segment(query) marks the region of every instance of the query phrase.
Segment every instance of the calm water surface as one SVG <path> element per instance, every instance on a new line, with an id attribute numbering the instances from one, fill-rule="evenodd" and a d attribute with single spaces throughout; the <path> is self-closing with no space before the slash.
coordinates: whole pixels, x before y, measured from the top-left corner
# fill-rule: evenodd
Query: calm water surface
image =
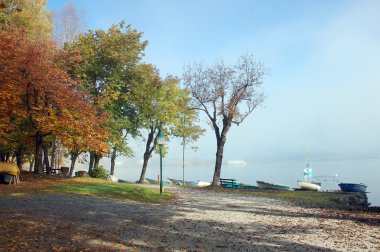
<path id="1" fill-rule="evenodd" d="M 369 201 L 373 206 L 380 206 L 380 159 L 367 159 L 363 160 L 343 160 L 315 161 L 311 163 L 313 171 L 314 180 L 319 180 L 322 184 L 322 190 L 339 190 L 338 183 L 342 182 L 355 183 L 364 183 L 369 187 L 367 188 Z M 233 178 L 243 183 L 252 184 L 256 184 L 256 180 L 261 180 L 270 182 L 290 185 L 297 188 L 297 180 L 303 179 L 303 170 L 305 167 L 304 161 L 283 161 L 279 162 L 247 162 L 247 166 L 234 166 L 223 164 L 221 178 Z M 213 171 L 213 164 L 205 165 L 196 165 L 190 163 L 185 168 L 185 179 L 196 181 L 200 180 L 209 181 L 212 179 Z M 115 173 L 116 177 L 134 181 L 138 179 L 141 171 L 141 165 L 137 163 L 132 164 L 120 164 L 116 166 Z M 164 159 L 163 178 L 169 177 L 178 179 L 182 179 L 182 164 L 174 165 Z M 156 179 L 159 172 L 159 166 L 156 159 L 149 165 L 146 177 Z"/>

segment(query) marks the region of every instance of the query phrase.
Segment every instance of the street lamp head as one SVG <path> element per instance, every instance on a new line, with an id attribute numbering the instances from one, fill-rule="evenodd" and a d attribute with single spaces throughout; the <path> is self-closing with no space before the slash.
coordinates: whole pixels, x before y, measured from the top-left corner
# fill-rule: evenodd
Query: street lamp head
<path id="1" fill-rule="evenodd" d="M 163 132 L 160 130 L 157 137 L 157 142 L 159 145 L 163 145 L 165 144 L 165 140 Z"/>

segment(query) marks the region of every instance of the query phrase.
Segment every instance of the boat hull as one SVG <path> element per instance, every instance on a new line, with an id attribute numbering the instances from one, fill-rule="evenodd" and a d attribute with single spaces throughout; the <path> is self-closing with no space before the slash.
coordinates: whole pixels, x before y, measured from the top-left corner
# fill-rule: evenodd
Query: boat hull
<path id="1" fill-rule="evenodd" d="M 150 184 L 159 184 L 159 182 L 155 180 L 146 178 L 144 179 Z"/>
<path id="2" fill-rule="evenodd" d="M 204 187 L 211 186 L 211 182 L 202 181 L 198 181 L 198 186 L 200 187 Z"/>
<path id="3" fill-rule="evenodd" d="M 168 178 L 170 180 L 171 184 L 176 185 L 182 185 L 182 181 L 174 179 Z"/>
<path id="4" fill-rule="evenodd" d="M 176 185 L 191 185 L 189 186 L 197 185 L 197 182 L 191 181 L 184 181 L 184 184 L 182 180 L 180 180 L 168 178 L 170 180 L 171 184 Z"/>
<path id="5" fill-rule="evenodd" d="M 321 186 L 320 186 L 316 184 L 300 181 L 298 183 L 299 186 L 302 190 L 317 191 L 321 189 Z"/>
<path id="6" fill-rule="evenodd" d="M 290 186 L 286 185 L 274 184 L 261 181 L 257 181 L 257 186 L 262 190 L 289 190 L 290 188 Z"/>
<path id="7" fill-rule="evenodd" d="M 366 192 L 367 186 L 363 184 L 345 183 L 340 183 L 339 186 L 343 192 Z"/>
<path id="8" fill-rule="evenodd" d="M 255 190 L 259 190 L 259 187 L 258 186 L 250 185 L 242 185 L 244 184 L 240 185 L 240 189 L 243 190 L 251 191 Z"/>

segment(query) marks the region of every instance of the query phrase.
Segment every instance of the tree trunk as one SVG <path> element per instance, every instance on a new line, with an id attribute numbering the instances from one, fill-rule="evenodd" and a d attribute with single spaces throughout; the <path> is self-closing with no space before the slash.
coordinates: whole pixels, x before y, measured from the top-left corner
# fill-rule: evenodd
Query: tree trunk
<path id="1" fill-rule="evenodd" d="M 43 159 L 46 170 L 46 173 L 49 174 L 50 174 L 50 170 L 51 168 L 49 162 L 48 148 L 47 144 L 43 144 L 42 146 L 44 158 Z"/>
<path id="2" fill-rule="evenodd" d="M 75 170 L 75 165 L 77 158 L 79 155 L 79 153 L 75 152 L 76 153 L 72 152 L 71 155 L 71 163 L 70 168 L 69 177 L 72 177 L 73 176 L 74 168 Z"/>
<path id="3" fill-rule="evenodd" d="M 185 150 L 186 140 L 184 136 L 183 139 L 183 148 L 182 152 L 183 150 L 182 157 L 182 164 L 183 166 L 182 169 L 183 167 L 182 174 L 183 172 L 182 177 L 183 177 L 182 180 L 183 185 L 185 185 Z"/>
<path id="4" fill-rule="evenodd" d="M 144 153 L 143 167 L 142 170 L 138 184 L 139 183 L 145 183 L 145 176 L 147 168 L 148 162 L 149 162 L 150 154 L 148 153 Z"/>
<path id="5" fill-rule="evenodd" d="M 146 149 L 144 153 L 144 157 L 143 166 L 139 181 L 138 183 L 144 183 L 145 181 L 145 175 L 147 168 L 148 162 L 154 149 L 154 145 L 151 149 L 150 146 L 153 141 L 154 137 L 154 131 L 155 131 L 152 127 L 150 132 L 149 132 L 147 141 L 146 145 Z"/>
<path id="6" fill-rule="evenodd" d="M 36 145 L 35 154 L 34 173 L 38 174 L 42 174 L 44 173 L 43 168 L 43 162 L 42 158 L 43 150 L 42 152 L 43 138 L 42 136 L 38 131 L 35 136 L 35 147 Z"/>
<path id="7" fill-rule="evenodd" d="M 117 152 L 116 154 L 116 148 L 113 148 L 111 156 L 111 164 L 110 175 L 114 175 L 115 161 Z"/>
<path id="8" fill-rule="evenodd" d="M 99 163 L 102 156 L 98 154 L 95 154 L 94 159 L 94 168 L 98 168 L 99 167 Z"/>
<path id="9" fill-rule="evenodd" d="M 50 164 L 51 168 L 51 169 L 55 169 L 56 167 L 55 162 L 56 164 L 57 150 L 57 142 L 55 138 L 55 136 L 53 142 L 52 146 L 51 161 L 50 160 L 51 166 Z"/>
<path id="10" fill-rule="evenodd" d="M 88 172 L 90 175 L 92 171 L 94 166 L 95 153 L 91 151 L 90 152 L 90 156 L 89 167 Z"/>
<path id="11" fill-rule="evenodd" d="M 16 163 L 19 169 L 21 170 L 22 168 L 24 153 L 24 148 L 21 146 L 20 146 L 16 149 L 15 153 L 16 157 Z"/>
<path id="12" fill-rule="evenodd" d="M 224 147 L 226 140 L 225 136 L 223 139 L 223 137 L 218 141 L 217 142 L 217 146 L 216 159 L 214 172 L 212 184 L 214 186 L 219 185 L 220 175 L 221 175 L 221 171 L 223 156 Z"/>
<path id="13" fill-rule="evenodd" d="M 34 156 L 29 155 L 28 160 L 30 165 L 29 170 L 31 173 L 33 170 L 33 168 L 35 160 Z"/>

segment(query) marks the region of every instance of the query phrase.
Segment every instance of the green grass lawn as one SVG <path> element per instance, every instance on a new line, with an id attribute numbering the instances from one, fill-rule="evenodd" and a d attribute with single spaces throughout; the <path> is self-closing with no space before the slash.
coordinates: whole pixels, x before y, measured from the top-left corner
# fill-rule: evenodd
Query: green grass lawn
<path id="1" fill-rule="evenodd" d="M 136 185 L 120 183 L 114 183 L 96 179 L 79 179 L 73 178 L 70 183 L 57 185 L 53 187 L 54 191 L 59 192 L 93 196 L 110 198 L 117 199 L 132 200 L 136 201 L 153 203 L 157 203 L 169 200 L 174 197 L 171 193 L 163 193 L 161 196 L 158 189 L 153 189 L 140 187 Z"/>
<path id="2" fill-rule="evenodd" d="M 38 193 L 50 193 L 55 194 L 66 193 L 106 198 L 120 200 L 130 200 L 148 203 L 158 203 L 174 199 L 174 194 L 168 193 L 164 193 L 161 195 L 158 188 L 144 188 L 138 185 L 122 183 L 116 183 L 94 178 L 67 178 L 42 175 L 35 175 L 31 173 L 24 172 L 21 176 L 21 183 L 17 185 L 8 185 L 4 184 L 0 185 L 0 196 L 13 196 L 22 197 Z"/>

